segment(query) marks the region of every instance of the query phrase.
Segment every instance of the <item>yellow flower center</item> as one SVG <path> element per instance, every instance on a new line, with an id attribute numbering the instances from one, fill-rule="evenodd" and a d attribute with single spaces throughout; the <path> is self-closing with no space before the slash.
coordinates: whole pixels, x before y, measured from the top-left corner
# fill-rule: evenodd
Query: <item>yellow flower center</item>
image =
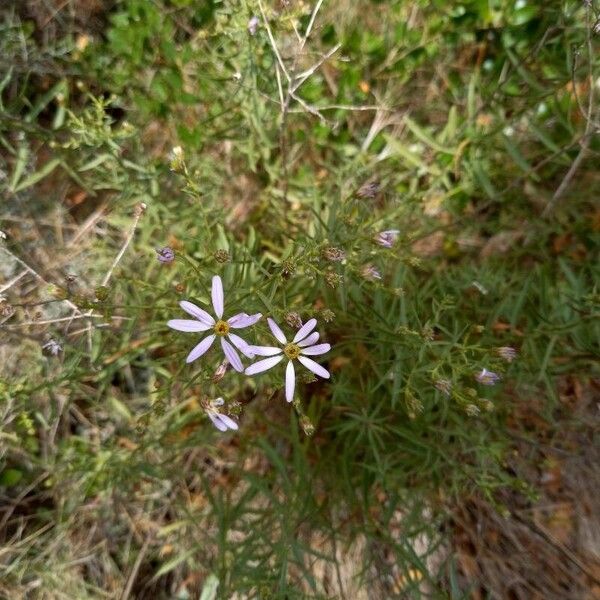
<path id="1" fill-rule="evenodd" d="M 227 335 L 229 333 L 230 327 L 228 323 L 224 321 L 220 320 L 214 325 L 214 330 L 216 334 L 216 335 L 223 336 Z"/>
<path id="2" fill-rule="evenodd" d="M 300 354 L 301 350 L 301 348 L 295 344 L 291 343 L 291 344 L 286 345 L 284 349 L 284 352 L 287 357 L 292 360 L 297 358 Z"/>

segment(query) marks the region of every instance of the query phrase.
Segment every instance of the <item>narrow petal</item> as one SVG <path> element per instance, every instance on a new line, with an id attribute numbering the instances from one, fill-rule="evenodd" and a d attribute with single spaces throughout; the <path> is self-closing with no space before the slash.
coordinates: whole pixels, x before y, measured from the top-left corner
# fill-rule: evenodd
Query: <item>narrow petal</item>
<path id="1" fill-rule="evenodd" d="M 292 402 L 294 394 L 295 382 L 295 372 L 292 360 L 290 360 L 286 368 L 285 389 L 286 399 L 288 403 Z"/>
<path id="2" fill-rule="evenodd" d="M 204 354 L 211 346 L 216 336 L 214 335 L 210 335 L 202 340 L 201 342 L 194 347 L 187 357 L 186 360 L 187 364 L 192 362 Z"/>
<path id="3" fill-rule="evenodd" d="M 329 343 L 321 344 L 304 348 L 301 352 L 301 354 L 306 355 L 320 355 L 325 353 L 329 351 L 331 347 Z"/>
<path id="4" fill-rule="evenodd" d="M 330 375 L 329 372 L 320 365 L 311 359 L 303 356 L 299 356 L 298 359 L 304 366 L 315 374 L 323 378 L 329 379 Z"/>
<path id="5" fill-rule="evenodd" d="M 232 419 L 229 416 L 222 414 L 219 413 L 219 417 L 222 422 L 226 425 L 226 427 L 232 430 L 238 430 L 239 428 L 237 423 Z"/>
<path id="6" fill-rule="evenodd" d="M 224 353 L 230 363 L 235 370 L 239 372 L 243 372 L 244 368 L 239 356 L 235 349 L 225 338 L 221 338 L 221 345 Z"/>
<path id="7" fill-rule="evenodd" d="M 279 363 L 283 358 L 283 355 L 275 356 L 254 363 L 245 369 L 245 375 L 253 375 L 258 373 L 263 372 L 273 367 Z"/>
<path id="8" fill-rule="evenodd" d="M 173 319 L 167 322 L 167 326 L 174 330 L 186 332 L 198 332 L 205 331 L 211 328 L 211 325 L 205 323 L 198 320 Z"/>
<path id="9" fill-rule="evenodd" d="M 254 355 L 263 356 L 273 356 L 282 353 L 282 349 L 277 347 L 267 346 L 250 346 L 250 350 Z"/>
<path id="10" fill-rule="evenodd" d="M 319 334 L 318 332 L 314 332 L 311 334 L 303 340 L 299 342 L 298 343 L 297 345 L 301 347 L 311 346 L 317 342 L 319 338 Z"/>
<path id="11" fill-rule="evenodd" d="M 218 413 L 207 412 L 208 416 L 217 429 L 218 429 L 223 432 L 227 431 L 227 426 L 221 420 L 221 415 Z"/>
<path id="12" fill-rule="evenodd" d="M 239 336 L 229 332 L 228 337 L 232 344 L 239 350 L 248 358 L 254 358 L 255 355 L 251 348 L 251 345 L 246 342 Z"/>
<path id="13" fill-rule="evenodd" d="M 293 343 L 296 343 L 302 340 L 308 336 L 316 326 L 317 320 L 313 318 L 306 322 L 300 329 L 296 334 L 293 340 Z"/>
<path id="14" fill-rule="evenodd" d="M 220 319 L 223 315 L 224 305 L 224 296 L 222 282 L 221 278 L 217 275 L 212 278 L 212 287 L 211 292 L 213 307 L 215 311 L 216 316 Z"/>
<path id="15" fill-rule="evenodd" d="M 189 314 L 193 316 L 200 321 L 210 326 L 214 325 L 215 321 L 213 317 L 207 312 L 196 305 L 188 301 L 181 301 L 180 304 L 181 308 Z"/>
<path id="16" fill-rule="evenodd" d="M 282 331 L 272 318 L 267 318 L 267 321 L 272 333 L 277 340 L 282 344 L 286 344 L 287 342 L 286 338 Z"/>
<path id="17" fill-rule="evenodd" d="M 253 315 L 249 315 L 245 313 L 240 313 L 230 318 L 227 322 L 232 328 L 237 329 L 249 327 L 259 321 L 262 316 L 262 313 L 257 313 Z"/>

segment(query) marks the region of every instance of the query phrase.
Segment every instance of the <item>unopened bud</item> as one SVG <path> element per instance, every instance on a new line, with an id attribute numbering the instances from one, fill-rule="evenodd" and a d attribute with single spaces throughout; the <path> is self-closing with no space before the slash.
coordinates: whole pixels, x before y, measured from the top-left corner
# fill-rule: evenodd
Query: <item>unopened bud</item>
<path id="1" fill-rule="evenodd" d="M 313 435 L 315 431 L 315 427 L 309 418 L 305 415 L 303 415 L 300 419 L 300 424 L 305 434 L 305 435 L 310 436 L 309 437 Z"/>
<path id="2" fill-rule="evenodd" d="M 322 317 L 325 322 L 332 322 L 335 318 L 335 313 L 329 309 L 325 309 L 321 311 L 321 315 Z"/>
<path id="3" fill-rule="evenodd" d="M 227 360 L 224 360 L 218 367 L 214 373 L 212 377 L 212 382 L 215 384 L 222 380 L 226 373 L 229 364 Z"/>

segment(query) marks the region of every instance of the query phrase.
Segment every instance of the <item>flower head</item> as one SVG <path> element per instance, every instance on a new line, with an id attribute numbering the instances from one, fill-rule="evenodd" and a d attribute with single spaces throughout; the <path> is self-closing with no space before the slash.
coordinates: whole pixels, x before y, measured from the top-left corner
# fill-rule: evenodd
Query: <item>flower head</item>
<path id="1" fill-rule="evenodd" d="M 386 230 L 388 231 L 383 231 L 376 234 L 375 238 L 376 243 L 386 248 L 392 248 L 396 241 L 399 235 L 399 230 Z"/>
<path id="2" fill-rule="evenodd" d="M 155 250 L 157 254 L 157 258 L 159 262 L 164 263 L 172 263 L 175 258 L 175 254 L 173 250 L 169 247 L 163 247 L 163 248 Z"/>
<path id="3" fill-rule="evenodd" d="M 500 375 L 494 372 L 490 371 L 485 368 L 483 368 L 480 373 L 476 374 L 475 378 L 480 384 L 489 386 L 493 386 L 496 382 L 500 380 Z"/>
<path id="4" fill-rule="evenodd" d="M 295 385 L 295 375 L 294 360 L 298 361 L 306 368 L 317 376 L 327 379 L 331 376 L 328 371 L 309 357 L 323 354 L 329 351 L 331 347 L 328 343 L 314 345 L 319 340 L 319 334 L 313 331 L 317 323 L 316 319 L 309 319 L 298 331 L 290 343 L 280 328 L 272 319 L 268 317 L 267 321 L 273 335 L 281 345 L 281 347 L 271 346 L 251 346 L 251 351 L 256 355 L 269 357 L 249 366 L 245 371 L 246 375 L 254 375 L 272 368 L 281 362 L 284 358 L 288 359 L 285 378 L 285 395 L 288 402 L 293 400 Z"/>
<path id="5" fill-rule="evenodd" d="M 508 346 L 504 346 L 496 349 L 497 354 L 504 360 L 509 363 L 513 361 L 517 356 L 517 351 L 515 348 Z"/>
<path id="6" fill-rule="evenodd" d="M 250 35 L 254 36 L 256 33 L 258 29 L 260 22 L 259 18 L 255 15 L 249 19 L 247 26 L 248 31 Z"/>
<path id="7" fill-rule="evenodd" d="M 194 320 L 180 319 L 169 320 L 167 324 L 172 329 L 185 332 L 204 332 L 212 329 L 212 333 L 200 341 L 191 351 L 186 358 L 186 362 L 190 363 L 200 357 L 208 351 L 217 337 L 219 337 L 222 350 L 227 360 L 237 372 L 242 372 L 244 368 L 236 349 L 249 358 L 254 358 L 254 354 L 250 350 L 250 345 L 239 336 L 231 332 L 232 329 L 242 329 L 255 324 L 262 317 L 261 313 L 250 315 L 243 313 L 239 313 L 224 321 L 224 296 L 221 278 L 215 275 L 212 280 L 211 296 L 216 319 L 203 309 L 188 301 L 183 301 L 179 303 L 183 310 L 195 318 Z"/>
<path id="8" fill-rule="evenodd" d="M 204 402 L 204 408 L 209 418 L 218 430 L 224 432 L 229 429 L 234 430 L 238 430 L 238 424 L 228 416 L 219 412 L 219 408 L 225 404 L 223 398 L 218 398 L 214 400 Z"/>

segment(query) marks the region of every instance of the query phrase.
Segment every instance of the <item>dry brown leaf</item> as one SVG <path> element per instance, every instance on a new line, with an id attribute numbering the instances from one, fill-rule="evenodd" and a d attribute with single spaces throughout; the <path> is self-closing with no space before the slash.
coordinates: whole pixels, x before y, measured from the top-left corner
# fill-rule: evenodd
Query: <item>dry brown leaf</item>
<path id="1" fill-rule="evenodd" d="M 487 241 L 482 249 L 480 254 L 481 258 L 487 258 L 491 256 L 504 254 L 512 248 L 516 242 L 523 238 L 525 232 L 518 230 L 514 231 L 503 231 L 496 234 Z"/>

